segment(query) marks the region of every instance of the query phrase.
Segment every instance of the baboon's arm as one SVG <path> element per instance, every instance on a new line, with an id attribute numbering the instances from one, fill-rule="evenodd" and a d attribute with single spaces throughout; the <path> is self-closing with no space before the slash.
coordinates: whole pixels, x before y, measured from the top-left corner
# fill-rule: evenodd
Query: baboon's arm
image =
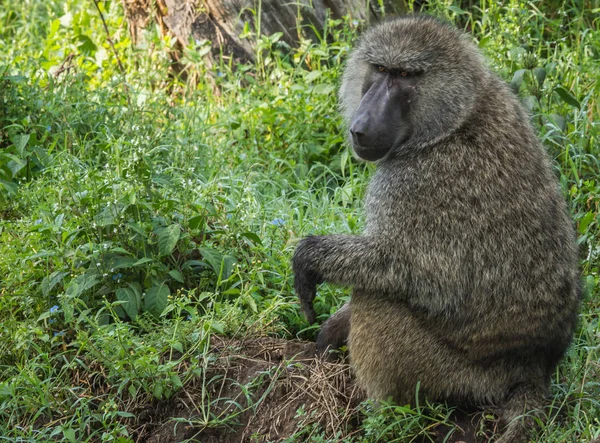
<path id="1" fill-rule="evenodd" d="M 405 273 L 401 258 L 394 254 L 390 246 L 383 245 L 372 237 L 366 236 L 340 235 L 329 235 L 325 236 L 309 236 L 300 241 L 293 257 L 293 267 L 295 275 L 295 289 L 306 317 L 311 323 L 315 321 L 315 316 L 312 303 L 316 295 L 316 286 L 325 281 L 354 286 L 358 288 L 367 288 L 372 291 L 397 291 Z"/>
<path id="2" fill-rule="evenodd" d="M 478 274 L 477 265 L 466 243 L 445 243 L 439 240 L 434 232 L 423 232 L 418 239 L 411 238 L 412 245 L 408 245 L 401 237 L 394 239 L 370 236 L 344 235 L 309 236 L 300 241 L 293 257 L 293 267 L 295 275 L 295 289 L 303 310 L 309 321 L 314 322 L 315 318 L 312 303 L 316 295 L 316 286 L 325 281 L 354 287 L 358 292 L 405 299 L 412 305 L 434 312 L 442 312 L 450 308 L 455 308 L 462 304 L 465 296 L 473 291 L 473 275 Z"/>

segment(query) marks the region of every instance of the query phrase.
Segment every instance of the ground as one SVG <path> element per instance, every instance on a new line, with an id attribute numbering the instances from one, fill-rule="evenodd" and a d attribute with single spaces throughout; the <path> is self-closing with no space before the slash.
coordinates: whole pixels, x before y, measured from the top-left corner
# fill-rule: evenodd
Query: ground
<path id="1" fill-rule="evenodd" d="M 213 380 L 209 383 L 192 383 L 168 401 L 154 402 L 139 408 L 135 413 L 138 418 L 135 441 L 148 443 L 179 442 L 188 439 L 205 443 L 223 443 L 249 441 L 307 441 L 323 434 L 336 441 L 354 435 L 362 418 L 361 405 L 364 395 L 355 384 L 350 366 L 345 362 L 330 362 L 314 357 L 314 344 L 309 342 L 269 338 L 255 338 L 245 340 L 214 339 L 212 351 L 215 356 L 214 364 L 203 379 Z M 455 411 L 451 415 L 452 425 L 442 423 L 431 426 L 426 435 L 415 436 L 414 441 L 460 443 L 488 442 L 486 435 L 492 435 L 493 421 L 482 422 L 482 413 L 478 411 Z M 238 413 L 237 426 L 218 426 L 219 418 Z M 198 405 L 207 404 L 207 397 L 212 408 L 209 414 Z M 209 392 L 202 390 L 202 386 L 210 386 Z"/>

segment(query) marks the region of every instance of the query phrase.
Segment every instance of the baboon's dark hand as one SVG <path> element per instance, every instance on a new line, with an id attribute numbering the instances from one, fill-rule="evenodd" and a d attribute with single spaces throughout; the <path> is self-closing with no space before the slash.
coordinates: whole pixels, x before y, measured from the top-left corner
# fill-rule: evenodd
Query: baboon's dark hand
<path id="1" fill-rule="evenodd" d="M 300 302 L 301 308 L 308 322 L 312 324 L 316 322 L 316 314 L 313 307 L 313 302 L 316 296 L 316 289 L 317 285 L 323 282 L 322 276 L 314 269 L 311 256 L 316 251 L 315 247 L 318 242 L 318 237 L 307 237 L 300 242 L 295 252 L 293 259 L 293 268 L 295 276 L 294 283 L 295 290 Z"/>
<path id="2" fill-rule="evenodd" d="M 313 302 L 316 295 L 316 287 L 319 279 L 317 278 L 309 272 L 296 272 L 294 283 L 295 290 L 300 302 L 301 308 L 308 322 L 312 324 L 316 322 L 316 314 L 313 307 Z"/>

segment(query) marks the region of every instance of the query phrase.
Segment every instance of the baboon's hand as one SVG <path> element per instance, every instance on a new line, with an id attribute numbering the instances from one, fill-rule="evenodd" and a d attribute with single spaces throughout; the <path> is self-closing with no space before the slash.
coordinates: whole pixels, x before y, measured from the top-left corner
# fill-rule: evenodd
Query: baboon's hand
<path id="1" fill-rule="evenodd" d="M 306 317 L 307 321 L 312 324 L 316 321 L 316 314 L 313 307 L 313 302 L 316 295 L 316 286 L 324 281 L 319 272 L 314 269 L 314 259 L 312 256 L 316 251 L 315 247 L 318 242 L 318 237 L 308 237 L 300 241 L 292 259 L 295 277 L 294 284 L 295 290 L 300 302 L 301 308 Z"/>

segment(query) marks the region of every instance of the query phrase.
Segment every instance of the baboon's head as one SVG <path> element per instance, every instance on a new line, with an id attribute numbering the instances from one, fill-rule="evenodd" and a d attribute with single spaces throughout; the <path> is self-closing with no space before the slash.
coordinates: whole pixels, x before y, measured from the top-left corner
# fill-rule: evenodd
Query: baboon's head
<path id="1" fill-rule="evenodd" d="M 393 151 L 398 152 L 416 146 L 422 146 L 450 132 L 459 126 L 471 112 L 481 83 L 488 74 L 475 46 L 462 34 L 449 25 L 431 17 L 410 15 L 385 21 L 366 31 L 347 63 L 340 92 L 340 104 L 348 130 L 348 136 L 358 157 L 368 161 L 377 161 Z"/>

